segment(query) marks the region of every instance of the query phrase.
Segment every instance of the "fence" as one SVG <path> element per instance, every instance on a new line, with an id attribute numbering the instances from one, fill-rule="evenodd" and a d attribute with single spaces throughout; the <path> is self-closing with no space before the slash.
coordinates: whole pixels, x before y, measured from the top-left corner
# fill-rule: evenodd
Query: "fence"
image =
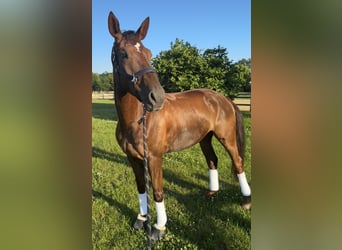
<path id="1" fill-rule="evenodd" d="M 92 99 L 114 99 L 114 92 L 112 91 L 93 91 L 92 94 Z"/>
<path id="2" fill-rule="evenodd" d="M 241 111 L 251 111 L 251 93 L 249 92 L 240 92 L 238 96 L 238 97 L 233 100 L 238 106 Z M 102 91 L 98 92 L 94 91 L 92 94 L 92 99 L 114 99 L 114 92 L 112 91 Z"/>
<path id="3" fill-rule="evenodd" d="M 233 100 L 237 105 L 241 111 L 251 111 L 251 93 L 249 92 L 240 92 L 238 96 Z"/>

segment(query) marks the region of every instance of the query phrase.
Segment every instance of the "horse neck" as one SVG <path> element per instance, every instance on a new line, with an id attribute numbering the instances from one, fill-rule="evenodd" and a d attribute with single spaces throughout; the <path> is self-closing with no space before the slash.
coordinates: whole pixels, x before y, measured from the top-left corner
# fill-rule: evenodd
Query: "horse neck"
<path id="1" fill-rule="evenodd" d="M 120 125 L 123 130 L 128 129 L 128 128 L 132 122 L 137 122 L 142 116 L 143 112 L 142 105 L 137 98 L 128 92 L 124 93 L 120 92 L 120 90 L 116 88 L 115 95 L 115 103 L 117 111 L 119 122 Z"/>

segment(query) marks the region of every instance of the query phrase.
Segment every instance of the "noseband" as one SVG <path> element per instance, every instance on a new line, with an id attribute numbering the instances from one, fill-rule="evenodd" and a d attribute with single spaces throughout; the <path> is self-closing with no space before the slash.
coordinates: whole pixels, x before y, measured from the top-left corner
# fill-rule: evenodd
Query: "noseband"
<path id="1" fill-rule="evenodd" d="M 115 45 L 114 47 L 113 45 L 111 58 L 114 71 L 115 72 L 125 77 L 129 80 L 135 85 L 140 77 L 147 73 L 154 72 L 152 73 L 156 73 L 156 71 L 151 67 L 147 67 L 140 70 L 136 72 L 131 75 L 129 74 L 124 70 L 120 67 L 116 60 L 115 53 Z"/>

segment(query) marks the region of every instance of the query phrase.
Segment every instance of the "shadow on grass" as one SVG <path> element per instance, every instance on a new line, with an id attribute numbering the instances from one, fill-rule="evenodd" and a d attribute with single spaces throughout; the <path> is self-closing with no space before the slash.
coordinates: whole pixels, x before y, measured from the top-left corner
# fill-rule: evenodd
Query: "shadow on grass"
<path id="1" fill-rule="evenodd" d="M 204 190 L 203 187 L 194 182 L 190 182 L 176 176 L 177 174 L 169 170 L 164 170 L 164 178 L 168 181 L 187 189 L 194 190 L 194 188 L 198 188 L 198 192 L 187 192 L 186 194 L 164 187 L 165 194 L 175 197 L 178 203 L 184 206 L 188 211 L 191 216 L 191 223 L 184 223 L 183 221 L 175 219 L 171 217 L 167 225 L 170 231 L 177 236 L 193 243 L 199 247 L 199 249 L 206 249 L 210 248 L 217 249 L 232 249 L 232 246 L 228 243 L 237 240 L 231 238 L 227 239 L 227 234 L 222 230 L 222 226 L 228 221 L 233 225 L 240 227 L 244 231 L 250 232 L 251 222 L 243 216 L 244 212 L 241 207 L 241 213 L 233 208 L 227 209 L 227 204 L 233 204 L 240 205 L 241 199 L 241 193 L 238 185 L 234 185 L 224 182 L 225 189 L 220 191 L 212 197 L 208 199 L 204 195 L 207 190 Z M 208 180 L 208 176 L 197 174 L 196 177 L 203 179 Z M 221 221 L 220 225 L 216 225 L 218 221 Z"/>
<path id="2" fill-rule="evenodd" d="M 115 162 L 127 165 L 129 165 L 129 163 L 126 156 L 121 156 L 123 155 L 113 153 L 96 147 L 92 147 L 92 157 L 103 159 L 108 161 Z"/>
<path id="3" fill-rule="evenodd" d="M 115 106 L 113 100 L 113 103 L 92 103 L 92 117 L 99 119 L 108 120 L 117 121 L 117 114 Z"/>
<path id="4" fill-rule="evenodd" d="M 93 189 L 92 190 L 92 196 L 96 199 L 100 199 L 104 201 L 109 205 L 116 208 L 126 216 L 129 218 L 137 217 L 136 216 L 136 211 L 134 211 L 130 208 L 125 205 L 118 202 L 100 192 Z"/>

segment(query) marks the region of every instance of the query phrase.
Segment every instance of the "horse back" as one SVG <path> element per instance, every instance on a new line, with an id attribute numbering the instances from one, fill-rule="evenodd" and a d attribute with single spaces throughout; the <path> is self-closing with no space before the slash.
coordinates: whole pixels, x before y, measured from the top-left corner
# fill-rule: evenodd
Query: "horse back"
<path id="1" fill-rule="evenodd" d="M 195 89 L 187 91 L 174 93 L 168 93 L 166 94 L 164 111 L 168 113 L 178 111 L 182 119 L 186 119 L 185 115 L 191 115 L 191 113 L 195 113 L 199 119 L 206 117 L 212 121 L 213 116 L 217 117 L 221 115 L 225 116 L 234 115 L 234 105 L 230 99 L 217 92 L 210 89 Z"/>

